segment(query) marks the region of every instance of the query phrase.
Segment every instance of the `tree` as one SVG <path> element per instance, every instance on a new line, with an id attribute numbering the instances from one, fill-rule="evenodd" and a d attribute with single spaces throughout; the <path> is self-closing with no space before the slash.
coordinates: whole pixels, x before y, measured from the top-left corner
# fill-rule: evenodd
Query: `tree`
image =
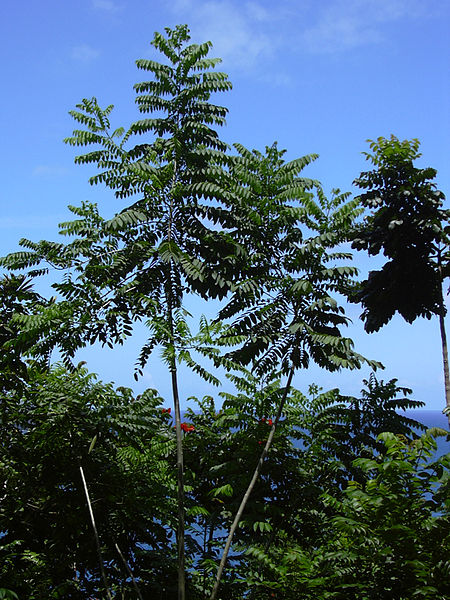
<path id="1" fill-rule="evenodd" d="M 338 591 L 336 598 L 366 598 L 368 588 L 374 597 L 389 600 L 415 597 L 427 599 L 446 598 L 450 592 L 448 573 L 450 536 L 448 503 L 449 455 L 430 461 L 436 449 L 435 437 L 446 432 L 429 430 L 425 435 L 412 442 L 388 432 L 379 435 L 378 440 L 386 446 L 380 455 L 355 460 L 355 464 L 366 473 L 366 482 L 362 485 L 350 481 L 341 504 L 335 506 L 339 514 L 332 519 L 340 539 L 325 559 L 329 561 L 328 572 Z"/>
<path id="2" fill-rule="evenodd" d="M 277 407 L 271 429 L 252 477 L 233 521 L 219 566 L 211 600 L 216 598 L 233 537 L 253 488 L 256 484 L 269 450 L 288 395 L 295 369 L 308 367 L 310 360 L 331 371 L 359 368 L 364 361 L 376 368 L 380 365 L 374 361 L 369 361 L 354 351 L 352 341 L 341 334 L 341 327 L 347 325 L 347 318 L 332 294 L 347 292 L 357 269 L 340 261 L 352 258 L 348 253 L 339 251 L 338 246 L 346 240 L 352 224 L 359 212 L 354 201 L 347 202 L 348 195 L 335 190 L 331 199 L 327 199 L 318 183 L 299 177 L 300 170 L 311 161 L 311 157 L 304 157 L 286 163 L 276 144 L 266 148 L 265 155 L 255 150 L 251 152 L 237 143 L 238 156 L 231 161 L 226 180 L 232 193 L 225 200 L 241 218 L 240 225 L 233 234 L 239 244 L 250 248 L 250 262 L 246 277 L 235 289 L 229 302 L 219 313 L 219 319 L 234 319 L 223 342 L 241 346 L 227 355 L 240 365 L 252 365 L 252 371 L 269 381 L 277 364 L 288 378 Z"/>
<path id="3" fill-rule="evenodd" d="M 233 558 L 232 572 L 238 568 L 235 587 L 244 579 L 251 598 L 264 600 L 272 598 L 315 600 L 339 596 L 341 583 L 358 582 L 358 568 L 353 569 L 346 582 L 341 581 L 351 555 L 351 547 L 340 563 L 335 551 L 339 546 L 342 535 L 333 520 L 342 514 L 341 507 L 350 484 L 366 485 L 369 476 L 356 459 L 379 457 L 381 463 L 386 447 L 378 436 L 385 429 L 398 433 L 405 444 L 417 444 L 417 435 L 409 428 L 413 423 L 395 412 L 394 408 L 410 408 L 421 403 L 402 396 L 405 390 L 397 386 L 395 380 L 384 384 L 371 377 L 359 399 L 342 396 L 338 390 L 321 391 L 312 385 L 308 397 L 292 388 L 286 403 L 284 417 L 276 434 L 274 453 L 268 457 L 270 464 L 265 465 L 256 493 L 256 502 L 263 489 L 264 497 L 259 509 L 249 504 L 242 523 L 237 532 L 239 539 Z M 270 413 L 268 401 L 270 394 L 259 396 L 260 404 L 253 405 L 254 390 L 250 390 L 250 381 L 242 380 L 243 390 L 236 398 L 230 398 L 229 406 L 242 407 L 242 429 L 250 425 L 244 414 L 254 410 L 254 427 L 267 431 L 267 423 L 260 423 L 260 415 Z M 440 483 L 441 491 L 434 490 L 440 502 L 445 498 L 445 474 Z M 258 523 L 253 534 L 249 529 L 247 539 L 241 532 L 257 518 Z M 362 586 L 362 599 L 369 594 L 371 583 L 368 579 Z M 425 498 L 435 472 L 431 469 L 429 473 L 431 477 L 422 491 Z M 445 532 L 445 519 L 436 524 L 431 518 L 432 525 Z M 408 552 L 409 541 L 404 541 L 404 548 L 399 541 L 399 551 Z M 230 584 L 227 578 L 222 594 L 230 593 Z M 368 424 L 361 433 L 357 427 L 357 421 Z M 433 544 L 434 552 L 439 546 L 437 539 Z M 400 522 L 397 516 L 392 515 L 392 522 Z M 370 423 L 374 411 L 378 418 Z M 272 411 L 279 403 L 274 399 Z M 346 597 L 343 585 L 342 598 Z"/>
<path id="4" fill-rule="evenodd" d="M 353 243 L 354 248 L 367 250 L 371 256 L 382 252 L 389 259 L 380 270 L 370 272 L 367 280 L 362 282 L 351 298 L 352 302 L 360 302 L 364 309 L 362 316 L 367 332 L 377 331 L 388 322 L 397 311 L 410 323 L 420 316 L 430 319 L 434 315 L 439 315 L 445 380 L 446 412 L 450 409 L 450 382 L 446 336 L 444 319 L 446 312 L 442 290 L 442 282 L 449 273 L 449 244 L 448 233 L 449 211 L 441 209 L 445 197 L 432 181 L 437 175 L 436 169 L 415 167 L 413 161 L 420 157 L 418 139 L 399 141 L 393 134 L 390 139 L 381 137 L 369 143 L 373 154 L 364 153 L 376 168 L 372 171 L 364 172 L 354 182 L 358 187 L 366 191 L 359 196 L 362 205 L 372 210 L 355 232 Z"/>
<path id="5" fill-rule="evenodd" d="M 194 359 L 194 350 L 229 369 L 238 364 L 252 364 L 259 374 L 280 362 L 288 381 L 283 394 L 285 400 L 295 368 L 308 366 L 310 359 L 327 368 L 358 367 L 364 359 L 353 350 L 351 340 L 342 337 L 339 327 L 347 322 L 343 312 L 329 292 L 342 291 L 355 271 L 352 267 L 326 264 L 347 257 L 326 252 L 342 239 L 342 232 L 331 231 L 329 213 L 335 207 L 334 224 L 350 222 L 356 209 L 353 203 L 345 204 L 345 194 L 328 202 L 319 189 L 317 204 L 312 197 L 317 184 L 298 175 L 314 158 L 309 156 L 285 163 L 275 144 L 263 154 L 237 146 L 238 156 L 230 157 L 211 125 L 223 125 L 226 109 L 209 103 L 210 94 L 231 87 L 225 74 L 211 72 L 218 60 L 206 58 L 211 44 L 189 45 L 188 28 L 181 26 L 156 35 L 152 44 L 165 56 L 166 65 L 147 60 L 137 61 L 138 67 L 151 72 L 154 80 L 136 84 L 138 108 L 144 113 L 155 112 L 162 116 L 140 120 L 127 130 L 111 128 L 109 118 L 113 106 L 101 109 L 95 99 L 83 101 L 71 114 L 82 126 L 66 141 L 75 146 L 95 145 L 93 151 L 75 158 L 78 164 L 94 163 L 101 171 L 89 181 L 107 185 L 119 198 L 138 197 L 112 219 L 105 220 L 93 204 L 70 208 L 79 219 L 61 224 L 61 233 L 76 238 L 68 243 L 20 241 L 26 251 L 12 254 L 1 262 L 8 268 L 31 268 L 34 274 L 45 274 L 44 262 L 64 271 L 63 280 L 53 286 L 63 298 L 37 309 L 33 315 L 18 315 L 23 338 L 37 340 L 32 350 L 37 355 L 45 355 L 57 345 L 68 367 L 77 349 L 89 343 L 120 344 L 132 333 L 134 323 L 143 319 L 152 332 L 137 361 L 137 376 L 156 345 L 160 345 L 171 376 L 177 437 L 179 597 L 184 599 L 184 508 L 183 455 L 177 363 L 183 361 L 213 384 L 219 381 Z M 182 301 L 187 293 L 197 293 L 205 299 L 231 297 L 215 325 L 201 321 L 199 335 L 191 335 Z M 155 140 L 126 149 L 134 135 L 154 133 Z M 242 345 L 222 358 L 213 340 L 223 345 Z M 319 234 L 306 240 L 302 231 L 308 227 Z M 231 327 L 220 325 L 222 319 L 232 319 Z M 271 431 L 265 454 L 274 435 Z"/>
<path id="6" fill-rule="evenodd" d="M 131 334 L 135 322 L 145 319 L 151 334 L 137 361 L 137 374 L 142 370 L 155 346 L 162 346 L 164 359 L 170 371 L 177 437 L 179 598 L 184 599 L 184 500 L 182 439 L 177 362 L 183 360 L 198 373 L 213 382 L 218 381 L 191 357 L 190 349 L 208 353 L 209 330 L 204 326 L 197 339 L 190 334 L 182 301 L 187 292 L 199 293 L 205 299 L 225 297 L 240 261 L 239 254 L 224 230 L 229 224 L 230 215 L 212 206 L 203 206 L 200 199 L 215 183 L 205 173 L 212 162 L 217 166 L 223 162 L 226 146 L 211 127 L 224 124 L 227 109 L 208 102 L 211 94 L 231 88 L 226 74 L 212 71 L 220 60 L 207 57 L 211 44 L 188 44 L 190 38 L 186 25 L 156 33 L 152 45 L 164 55 L 165 65 L 151 60 L 137 60 L 137 67 L 152 74 L 153 80 L 136 84 L 138 108 L 144 114 L 156 112 L 158 116 L 137 121 L 126 131 L 122 128 L 111 130 L 109 118 L 113 105 L 102 110 L 95 99 L 82 101 L 71 114 L 82 127 L 65 141 L 74 146 L 95 145 L 95 150 L 75 158 L 78 164 L 95 164 L 102 171 L 90 179 L 91 184 L 103 183 L 122 198 L 138 195 L 138 199 L 108 221 L 101 217 L 96 206 L 86 203 L 79 208 L 70 208 L 80 219 L 61 225 L 61 234 L 77 237 L 68 244 L 22 240 L 21 245 L 30 250 L 7 257 L 2 264 L 8 268 L 30 267 L 45 262 L 66 272 L 63 281 L 54 286 L 64 299 L 28 319 L 23 319 L 24 337 L 39 336 L 34 352 L 42 355 L 57 345 L 68 364 L 78 348 L 97 341 L 109 345 L 120 344 Z M 155 140 L 126 149 L 134 135 L 153 134 Z M 205 224 L 207 217 L 221 224 L 222 232 Z"/>
<path id="7" fill-rule="evenodd" d="M 217 151 L 211 164 L 205 164 L 194 184 L 182 169 L 175 203 L 172 179 L 168 180 L 167 198 L 144 178 L 150 167 L 133 165 L 121 178 L 103 175 L 118 194 L 129 193 L 131 184 L 143 187 L 144 198 L 109 221 L 105 221 L 92 204 L 72 209 L 81 219 L 62 225 L 62 232 L 79 236 L 69 244 L 21 242 L 32 251 L 8 256 L 4 262 L 10 267 L 34 266 L 42 260 L 68 271 L 63 281 L 54 286 L 65 299 L 29 317 L 19 317 L 25 336 L 39 337 L 34 351 L 44 353 L 57 344 L 68 360 L 79 346 L 98 340 L 108 344 L 122 343 L 124 337 L 131 334 L 133 321 L 146 317 L 154 334 L 142 351 L 137 367 L 142 368 L 155 344 L 161 344 L 172 377 L 175 414 L 179 408 L 176 361 L 181 359 L 214 383 L 218 380 L 192 359 L 191 350 L 197 350 L 229 369 L 246 363 L 268 382 L 278 362 L 287 378 L 262 456 L 235 519 L 221 565 L 222 572 L 234 532 L 270 447 L 296 368 L 307 367 L 310 359 L 330 370 L 359 367 L 365 359 L 353 350 L 352 341 L 342 336 L 340 329 L 348 321 L 331 293 L 346 291 L 356 269 L 339 263 L 350 255 L 332 249 L 345 239 L 346 232 L 358 211 L 354 202 L 346 203 L 347 195 L 336 193 L 329 201 L 316 183 L 298 175 L 314 157 L 304 157 L 285 164 L 282 152 L 274 145 L 263 154 L 237 146 L 239 155 L 228 159 L 225 168 L 220 166 Z M 203 321 L 199 336 L 191 336 L 182 309 L 183 294 L 191 289 L 206 297 L 223 296 L 228 289 L 232 295 L 219 315 L 219 322 L 212 326 Z M 74 115 L 79 121 L 87 120 L 91 129 L 107 126 L 105 113 L 93 102 L 84 105 L 85 112 L 93 111 L 98 121 L 78 112 Z M 179 501 L 179 540 L 184 537 L 181 459 L 178 463 Z M 74 143 L 99 142 L 97 129 L 90 137 L 86 132 L 75 132 Z M 78 161 L 106 163 L 107 150 L 83 156 Z M 211 336 L 216 331 L 217 344 L 241 346 L 221 358 Z M 196 200 L 202 191 L 205 198 L 222 200 L 224 207 L 202 205 Z M 179 548 L 179 590 L 183 589 L 182 567 L 184 543 Z M 200 219 L 209 218 L 221 227 L 210 232 Z M 161 179 L 167 171 L 162 167 L 151 172 Z M 103 142 L 109 149 L 111 136 L 105 132 Z M 179 422 L 179 450 L 182 459 L 181 426 Z M 188 253 L 197 249 L 203 261 Z M 121 155 L 122 164 L 129 160 L 130 153 Z M 220 325 L 223 319 L 232 320 L 229 326 Z"/>
<path id="8" fill-rule="evenodd" d="M 78 466 L 83 466 L 96 521 L 107 583 L 114 597 L 134 594 L 128 570 L 132 572 L 143 597 L 176 599 L 177 548 L 175 535 L 176 477 L 176 437 L 167 408 L 153 389 L 136 398 L 130 390 L 101 383 L 81 365 L 71 373 L 58 364 L 48 371 L 29 368 L 25 389 L 18 394 L 10 390 L 1 400 L 7 400 L 8 420 L 1 423 L 0 478 L 3 484 L 0 522 L 0 586 L 11 588 L 22 597 L 87 599 L 105 590 Z M 344 488 L 364 470 L 351 464 L 355 458 L 372 458 L 366 447 L 381 448 L 375 438 L 383 427 L 402 432 L 404 439 L 413 440 L 402 417 L 390 409 L 418 404 L 404 398 L 394 398 L 403 391 L 394 384 L 371 383 L 360 400 L 342 397 L 336 389 L 307 397 L 291 387 L 285 403 L 283 418 L 275 433 L 272 447 L 241 519 L 220 597 L 243 600 L 251 589 L 253 598 L 267 599 L 267 590 L 282 589 L 288 598 L 298 592 L 298 583 L 267 565 L 264 557 L 283 566 L 289 564 L 289 550 L 295 547 L 305 554 L 324 545 L 327 535 L 337 536 L 330 520 L 339 514 L 321 501 L 324 492 L 342 502 Z M 211 576 L 225 541 L 224 533 L 237 509 L 252 474 L 254 457 L 267 439 L 284 390 L 279 377 L 264 385 L 260 377 L 244 371 L 230 375 L 239 393 L 223 393 L 223 406 L 218 412 L 210 396 L 198 402 L 198 411 L 188 411 L 184 446 L 186 470 L 186 594 L 192 600 L 204 599 L 213 584 Z M 374 410 L 380 418 L 358 438 L 355 422 L 368 423 Z M 341 430 L 347 426 L 353 435 L 348 446 Z M 311 586 L 319 575 L 311 570 Z M 286 587 L 276 588 L 276 580 Z"/>

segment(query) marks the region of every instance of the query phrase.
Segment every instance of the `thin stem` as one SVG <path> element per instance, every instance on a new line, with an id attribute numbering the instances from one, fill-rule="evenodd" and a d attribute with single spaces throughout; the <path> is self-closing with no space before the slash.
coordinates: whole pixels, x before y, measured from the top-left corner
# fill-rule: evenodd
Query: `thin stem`
<path id="1" fill-rule="evenodd" d="M 133 574 L 128 564 L 119 547 L 117 543 L 115 543 L 115 547 L 128 573 L 128 574 L 132 580 L 133 585 L 140 600 L 143 600 L 141 593 Z"/>
<path id="2" fill-rule="evenodd" d="M 443 360 L 446 408 L 443 412 L 447 415 L 449 427 L 450 429 L 450 376 L 449 371 L 448 350 L 445 326 L 445 312 L 446 312 L 442 288 L 443 276 L 442 271 L 441 252 L 439 247 L 437 256 L 438 260 L 438 270 L 440 278 L 440 302 L 439 319 L 441 339 Z"/>
<path id="3" fill-rule="evenodd" d="M 172 344 L 173 354 L 170 365 L 172 388 L 172 392 L 175 416 L 177 459 L 177 500 L 178 514 L 177 537 L 178 577 L 178 600 L 185 600 L 185 545 L 184 482 L 184 464 L 181 425 L 181 416 L 176 363 L 174 339 L 173 306 L 172 287 L 172 279 L 171 275 L 172 267 L 172 263 L 170 266 L 167 293 L 168 320 L 170 335 L 170 343 Z"/>
<path id="4" fill-rule="evenodd" d="M 203 569 L 203 573 L 202 582 L 203 592 L 205 592 L 206 586 L 206 571 L 205 560 L 207 556 L 207 550 L 208 546 L 207 542 L 208 526 L 208 521 L 206 516 L 204 517 L 203 534 L 203 544 L 202 553 Z"/>
<path id="5" fill-rule="evenodd" d="M 181 418 L 176 366 L 175 364 L 171 373 L 172 379 L 172 388 L 176 426 L 177 458 L 177 493 L 178 515 L 177 539 L 178 561 L 178 600 L 185 600 L 185 530 L 184 499 L 184 466 L 182 440 L 181 425 Z"/>
<path id="6" fill-rule="evenodd" d="M 230 529 L 229 533 L 216 576 L 216 580 L 209 600 L 216 600 L 220 583 L 228 556 L 234 534 L 237 528 L 248 500 L 261 472 L 265 459 L 271 446 L 277 425 L 282 414 L 284 406 L 291 384 L 295 368 L 291 367 L 281 401 L 274 421 L 264 448 L 256 466 L 253 476 L 241 502 Z"/>
<path id="7" fill-rule="evenodd" d="M 172 383 L 172 392 L 174 405 L 176 432 L 177 458 L 177 493 L 178 515 L 177 538 L 178 576 L 178 600 L 185 600 L 185 518 L 184 503 L 185 499 L 184 488 L 184 465 L 181 426 L 181 419 L 177 375 L 174 338 L 173 311 L 172 277 L 173 260 L 170 260 L 167 302 L 170 336 L 170 343 L 172 344 L 174 352 L 170 366 Z M 167 235 L 169 243 L 171 242 L 173 233 L 174 191 L 177 179 L 178 171 L 178 167 L 177 156 L 175 155 L 170 193 L 169 206 L 169 219 Z"/>
<path id="8" fill-rule="evenodd" d="M 92 507 L 90 499 L 87 485 L 84 474 L 83 468 L 80 464 L 80 471 L 86 497 L 95 539 L 101 574 L 104 584 L 106 593 L 108 600 L 112 600 L 112 597 L 109 588 L 104 568 L 100 545 L 99 537 L 96 525 Z"/>
<path id="9" fill-rule="evenodd" d="M 450 428 L 450 379 L 449 370 L 448 351 L 444 317 L 442 309 L 439 313 L 439 318 L 441 338 L 442 345 L 443 363 L 444 372 L 445 390 L 446 405 L 445 414 L 447 415 L 449 426 Z"/>

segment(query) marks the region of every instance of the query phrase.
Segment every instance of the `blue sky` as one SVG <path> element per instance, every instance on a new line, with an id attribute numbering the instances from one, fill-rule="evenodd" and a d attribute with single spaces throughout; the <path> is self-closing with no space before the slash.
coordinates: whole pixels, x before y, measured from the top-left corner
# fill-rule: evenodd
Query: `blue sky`
<path id="1" fill-rule="evenodd" d="M 450 199 L 449 140 L 450 0 L 291 0 L 242 2 L 238 0 L 176 0 L 172 2 L 134 0 L 42 0 L 33 3 L 3 0 L 0 10 L 3 95 L 0 114 L 2 183 L 0 190 L 0 255 L 16 250 L 19 237 L 56 239 L 57 223 L 69 217 L 65 206 L 87 199 L 99 202 L 103 215 L 111 214 L 121 206 L 104 190 L 87 185 L 91 169 L 73 165 L 74 151 L 61 142 L 75 127 L 68 113 L 82 98 L 96 96 L 101 105 L 115 104 L 112 123 L 125 126 L 137 118 L 132 85 L 142 79 L 134 64 L 135 59 L 156 56 L 150 44 L 154 32 L 182 22 L 190 25 L 193 41 L 213 41 L 213 55 L 223 57 L 221 68 L 229 74 L 234 89 L 217 100 L 231 110 L 221 137 L 229 143 L 238 141 L 248 147 L 261 149 L 277 140 L 289 159 L 315 152 L 321 156 L 304 174 L 321 180 L 327 192 L 336 187 L 353 192 L 352 181 L 367 166 L 361 152 L 367 149 L 366 139 L 393 134 L 402 139 L 420 138 L 423 164 L 438 169 L 438 186 Z M 444 398 L 438 322 L 420 319 L 410 326 L 397 317 L 377 334 L 366 335 L 359 319 L 360 307 L 350 306 L 347 313 L 354 321 L 348 332 L 360 352 L 387 365 L 382 378 L 398 377 L 400 384 L 412 387 L 416 398 L 425 401 L 429 409 L 442 409 Z M 137 341 L 113 353 L 95 348 L 80 354 L 103 379 L 130 386 Z M 297 374 L 295 384 L 303 390 L 314 381 L 326 388 L 337 385 L 344 393 L 357 394 L 368 371 L 331 375 L 316 368 Z M 169 383 L 156 357 L 135 389 L 152 386 L 168 397 Z M 185 377 L 183 397 L 208 393 L 208 386 L 191 377 Z M 354 257 L 363 274 L 377 265 L 360 254 Z"/>

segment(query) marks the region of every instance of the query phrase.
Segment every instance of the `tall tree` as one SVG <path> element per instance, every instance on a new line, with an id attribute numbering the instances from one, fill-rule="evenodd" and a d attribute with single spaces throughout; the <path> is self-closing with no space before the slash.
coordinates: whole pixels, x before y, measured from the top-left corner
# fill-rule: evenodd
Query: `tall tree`
<path id="1" fill-rule="evenodd" d="M 376 255 L 382 252 L 389 259 L 380 270 L 371 271 L 367 280 L 363 281 L 351 300 L 362 304 L 364 310 L 361 318 L 365 321 L 365 330 L 370 333 L 378 330 L 389 321 L 397 311 L 410 323 L 420 316 L 430 319 L 434 315 L 438 315 L 440 324 L 445 382 L 446 412 L 450 420 L 450 382 L 445 324 L 444 319 L 446 312 L 442 289 L 443 280 L 449 275 L 450 253 L 448 233 L 449 211 L 442 208 L 445 197 L 432 181 L 438 173 L 432 168 L 417 168 L 413 162 L 421 156 L 417 139 L 401 141 L 392 135 L 389 139 L 381 137 L 374 141 L 369 141 L 372 153 L 364 153 L 367 159 L 375 166 L 374 170 L 361 173 L 354 183 L 365 192 L 359 196 L 362 205 L 372 211 L 356 230 L 353 242 L 354 248 L 367 250 L 369 254 Z"/>
<path id="2" fill-rule="evenodd" d="M 305 156 L 286 163 L 276 144 L 266 148 L 265 154 L 235 144 L 238 154 L 230 163 L 227 189 L 231 192 L 226 199 L 243 221 L 232 234 L 238 244 L 250 248 L 250 262 L 245 277 L 236 287 L 228 303 L 219 313 L 219 318 L 233 320 L 225 338 L 225 343 L 240 346 L 227 356 L 242 365 L 250 365 L 256 374 L 269 380 L 277 366 L 288 378 L 281 394 L 270 431 L 250 482 L 232 523 L 210 599 L 216 598 L 234 535 L 253 489 L 257 482 L 273 440 L 288 395 L 295 369 L 308 367 L 311 360 L 323 368 L 334 371 L 344 368 L 359 368 L 366 359 L 354 351 L 352 341 L 342 335 L 341 329 L 348 323 L 343 310 L 338 304 L 333 294 L 347 292 L 357 269 L 343 262 L 351 259 L 351 254 L 339 251 L 338 245 L 347 240 L 351 225 L 359 212 L 356 201 L 348 201 L 348 195 L 335 190 L 331 199 L 327 199 L 318 183 L 300 176 L 301 171 L 316 156 Z"/>
<path id="3" fill-rule="evenodd" d="M 152 80 L 136 84 L 138 109 L 144 114 L 157 114 L 137 121 L 128 130 L 111 128 L 109 118 L 113 105 L 101 110 L 95 98 L 82 101 L 70 115 L 83 127 L 65 141 L 74 146 L 94 145 L 94 150 L 75 159 L 78 164 L 96 164 L 101 171 L 90 179 L 91 184 L 104 183 L 120 198 L 134 197 L 133 202 L 112 219 L 104 220 L 94 205 L 85 202 L 80 208 L 70 208 L 80 219 L 62 224 L 60 233 L 76 237 L 68 244 L 22 240 L 21 245 L 29 250 L 7 257 L 2 264 L 8 268 L 30 267 L 45 262 L 66 272 L 63 281 L 54 285 L 64 299 L 23 321 L 24 336 L 40 335 L 34 351 L 41 354 L 58 345 L 67 363 L 79 347 L 98 341 L 111 346 L 131 335 L 134 322 L 145 319 L 151 334 L 138 359 L 137 373 L 142 370 L 155 346 L 162 346 L 164 359 L 170 371 L 177 434 L 179 599 L 185 598 L 184 569 L 184 501 L 182 436 L 177 361 L 182 360 L 213 383 L 217 381 L 192 359 L 189 348 L 209 353 L 201 342 L 209 339 L 209 329 L 205 327 L 197 338 L 190 335 L 182 299 L 187 292 L 196 292 L 206 299 L 225 297 L 239 256 L 231 239 L 223 230 L 229 226 L 226 212 L 201 204 L 200 199 L 212 183 L 204 171 L 212 161 L 219 166 L 224 160 L 226 146 L 212 127 L 224 125 L 227 109 L 209 102 L 211 94 L 231 89 L 227 75 L 213 70 L 220 60 L 207 57 L 211 44 L 189 44 L 189 29 L 184 25 L 155 35 L 152 45 L 164 56 L 164 64 L 145 59 L 136 61 L 138 68 L 151 74 Z M 127 150 L 134 136 L 144 134 L 154 137 Z M 205 214 L 221 225 L 218 229 L 207 226 Z"/>

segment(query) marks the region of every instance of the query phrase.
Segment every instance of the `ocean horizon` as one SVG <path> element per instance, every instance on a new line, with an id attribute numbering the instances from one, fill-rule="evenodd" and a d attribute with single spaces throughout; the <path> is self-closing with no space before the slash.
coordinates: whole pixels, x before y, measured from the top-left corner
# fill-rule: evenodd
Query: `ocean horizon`
<path id="1" fill-rule="evenodd" d="M 443 412 L 438 410 L 414 409 L 413 410 L 399 411 L 399 413 L 407 417 L 415 420 L 421 423 L 427 428 L 438 427 L 449 432 L 449 426 L 447 416 L 442 413 Z M 450 452 L 450 434 L 446 437 L 436 437 L 437 449 L 435 455 L 436 458 Z"/>
<path id="2" fill-rule="evenodd" d="M 446 430 L 449 434 L 447 437 L 443 436 L 436 438 L 437 448 L 435 456 L 437 457 L 450 452 L 450 435 L 448 421 L 447 417 L 439 410 L 419 409 L 403 410 L 398 411 L 398 413 L 416 421 L 424 425 L 427 429 L 435 427 Z M 181 420 L 185 418 L 186 411 L 181 411 Z"/>

